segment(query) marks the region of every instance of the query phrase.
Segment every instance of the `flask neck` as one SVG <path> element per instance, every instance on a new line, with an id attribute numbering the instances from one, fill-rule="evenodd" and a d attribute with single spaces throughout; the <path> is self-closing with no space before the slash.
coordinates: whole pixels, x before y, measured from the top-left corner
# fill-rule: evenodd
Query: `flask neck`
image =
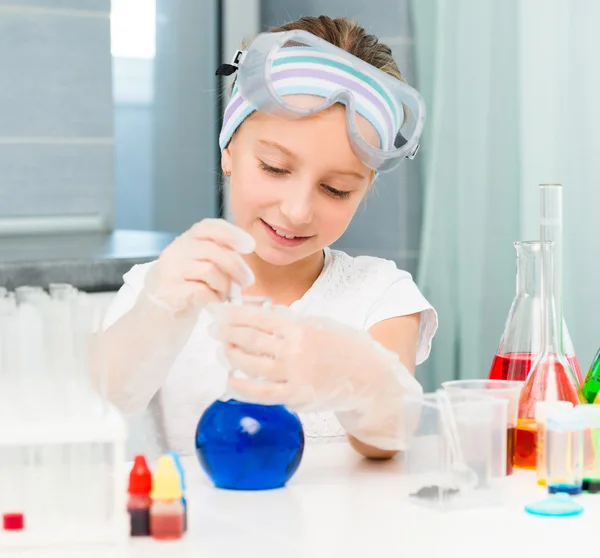
<path id="1" fill-rule="evenodd" d="M 558 186 L 541 186 L 541 205 L 540 224 L 541 242 L 540 246 L 541 254 L 541 299 L 542 321 L 542 350 L 547 354 L 553 354 L 564 357 L 562 330 L 563 317 L 562 312 L 562 188 Z"/>
<path id="2" fill-rule="evenodd" d="M 562 340 L 562 333 L 559 329 L 559 324 L 562 324 L 562 310 L 560 284 L 557 280 L 554 255 L 548 246 L 542 246 L 542 263 L 541 286 L 540 292 L 541 298 L 541 319 L 542 323 L 541 338 L 541 343 L 542 351 L 549 354 L 564 355 L 564 350 Z"/>
<path id="3" fill-rule="evenodd" d="M 517 253 L 516 288 L 516 292 L 517 296 L 527 296 L 537 298 L 541 297 L 541 271 L 542 267 L 540 241 L 523 241 L 514 243 Z"/>

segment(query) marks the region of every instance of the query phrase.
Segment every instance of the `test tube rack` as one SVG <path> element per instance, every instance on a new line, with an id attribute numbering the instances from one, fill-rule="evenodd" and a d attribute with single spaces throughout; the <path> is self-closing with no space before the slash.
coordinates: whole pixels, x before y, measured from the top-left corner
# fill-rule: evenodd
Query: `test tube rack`
<path id="1" fill-rule="evenodd" d="M 69 285 L 52 285 L 49 293 L 37 287 L 20 287 L 11 294 L 0 288 L 0 514 L 23 514 L 23 528 L 15 530 L 0 529 L 0 556 L 7 549 L 60 545 L 86 544 L 119 545 L 126 543 L 128 535 L 125 495 L 126 461 L 125 452 L 126 428 L 124 418 L 105 398 L 104 377 L 92 347 L 94 332 L 100 325 L 88 296 Z"/>

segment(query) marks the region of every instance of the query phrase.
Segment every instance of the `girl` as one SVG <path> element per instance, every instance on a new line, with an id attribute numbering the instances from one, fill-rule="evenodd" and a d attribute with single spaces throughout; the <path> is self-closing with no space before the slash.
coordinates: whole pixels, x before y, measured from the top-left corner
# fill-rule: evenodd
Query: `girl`
<path id="1" fill-rule="evenodd" d="M 228 179 L 234 225 L 219 219 L 204 219 L 177 238 L 154 263 L 136 266 L 124 276 L 124 284 L 109 310 L 99 342 L 107 372 L 109 396 L 126 414 L 139 411 L 155 400 L 168 447 L 190 454 L 196 425 L 203 409 L 222 393 L 228 381 L 237 398 L 265 404 L 284 404 L 293 410 L 314 412 L 311 430 L 320 419 L 323 436 L 342 426 L 355 450 L 368 457 L 386 458 L 403 449 L 402 396 L 421 389 L 414 377 L 415 366 L 427 358 L 437 325 L 437 315 L 406 272 L 397 269 L 393 262 L 373 257 L 352 257 L 328 247 L 342 235 L 371 186 L 375 173 L 415 154 L 423 121 L 423 107 L 417 92 L 405 84 L 389 48 L 348 19 L 305 17 L 259 36 L 246 51 L 239 51 L 231 65 L 222 65 L 221 74 L 236 73 L 236 85 L 226 111 L 220 139 L 223 172 Z M 277 308 L 272 310 L 248 306 L 210 305 L 227 297 L 233 284 L 241 288 L 243 294 L 269 296 Z M 230 364 L 246 373 L 246 378 L 230 378 L 216 354 L 221 346 Z"/>

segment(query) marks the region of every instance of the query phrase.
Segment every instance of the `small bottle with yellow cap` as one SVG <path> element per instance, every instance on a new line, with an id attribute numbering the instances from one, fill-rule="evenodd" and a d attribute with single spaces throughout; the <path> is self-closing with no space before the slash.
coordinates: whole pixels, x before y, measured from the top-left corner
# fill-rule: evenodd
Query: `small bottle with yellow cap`
<path id="1" fill-rule="evenodd" d="M 178 539 L 182 537 L 184 530 L 184 510 L 182 502 L 182 492 L 180 482 L 180 477 L 173 459 L 170 455 L 164 455 L 159 458 L 157 468 L 152 478 L 152 489 L 151 496 L 152 502 L 150 512 L 150 531 L 153 538 L 161 540 Z"/>

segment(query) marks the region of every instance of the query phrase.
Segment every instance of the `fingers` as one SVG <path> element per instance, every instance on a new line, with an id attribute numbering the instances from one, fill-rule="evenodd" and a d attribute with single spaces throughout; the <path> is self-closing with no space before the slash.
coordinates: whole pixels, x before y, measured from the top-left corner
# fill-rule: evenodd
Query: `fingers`
<path id="1" fill-rule="evenodd" d="M 228 382 L 228 386 L 235 392 L 241 395 L 244 400 L 264 404 L 276 405 L 287 404 L 290 400 L 292 395 L 290 388 L 287 384 L 269 383 L 263 383 L 240 378 L 231 377 Z"/>
<path id="2" fill-rule="evenodd" d="M 200 305 L 204 306 L 204 305 L 217 302 L 222 301 L 225 295 L 212 289 L 208 284 L 188 283 L 190 288 L 189 302 L 194 306 Z"/>
<path id="3" fill-rule="evenodd" d="M 145 283 L 146 292 L 153 300 L 162 302 L 164 306 L 180 311 L 191 305 L 200 306 L 216 301 L 222 300 L 229 295 L 233 284 L 245 288 L 254 282 L 253 272 L 240 254 L 253 252 L 256 243 L 248 233 L 223 220 L 215 219 L 205 219 L 181 235 L 162 252 L 157 263 L 150 272 Z"/>
<path id="4" fill-rule="evenodd" d="M 282 307 L 272 307 L 240 306 L 228 305 L 221 308 L 215 309 L 215 317 L 219 322 L 235 327 L 245 327 L 280 337 L 285 337 L 286 333 L 294 326 L 298 318 L 289 309 Z"/>
<path id="5" fill-rule="evenodd" d="M 281 366 L 277 366 L 277 361 L 273 358 L 267 355 L 261 354 L 254 354 L 245 351 L 233 345 L 227 344 L 225 350 L 225 357 L 232 367 L 241 370 L 247 375 L 253 378 L 260 378 L 275 382 L 282 382 L 286 380 L 285 371 Z"/>
<path id="6" fill-rule="evenodd" d="M 249 354 L 265 356 L 274 359 L 279 355 L 282 354 L 284 342 L 282 338 L 256 329 L 242 326 L 232 326 L 228 324 L 221 324 L 216 327 L 215 337 L 220 340 L 241 350 Z"/>
<path id="7" fill-rule="evenodd" d="M 249 266 L 237 252 L 209 241 L 203 241 L 194 239 L 190 239 L 189 250 L 189 255 L 190 259 L 205 262 L 209 262 L 215 265 L 235 282 L 244 288 L 254 283 L 254 275 Z"/>
<path id="8" fill-rule="evenodd" d="M 251 235 L 242 229 L 222 219 L 204 219 L 194 225 L 189 229 L 189 235 L 196 239 L 212 241 L 231 249 L 242 254 L 248 254 L 254 251 L 255 247 L 255 240 Z"/>
<path id="9" fill-rule="evenodd" d="M 191 282 L 204 283 L 211 289 L 217 293 L 222 294 L 227 294 L 231 281 L 230 277 L 226 275 L 216 266 L 213 263 L 204 261 L 200 262 L 196 261 L 191 261 L 187 263 L 182 271 L 182 278 L 186 281 Z"/>

